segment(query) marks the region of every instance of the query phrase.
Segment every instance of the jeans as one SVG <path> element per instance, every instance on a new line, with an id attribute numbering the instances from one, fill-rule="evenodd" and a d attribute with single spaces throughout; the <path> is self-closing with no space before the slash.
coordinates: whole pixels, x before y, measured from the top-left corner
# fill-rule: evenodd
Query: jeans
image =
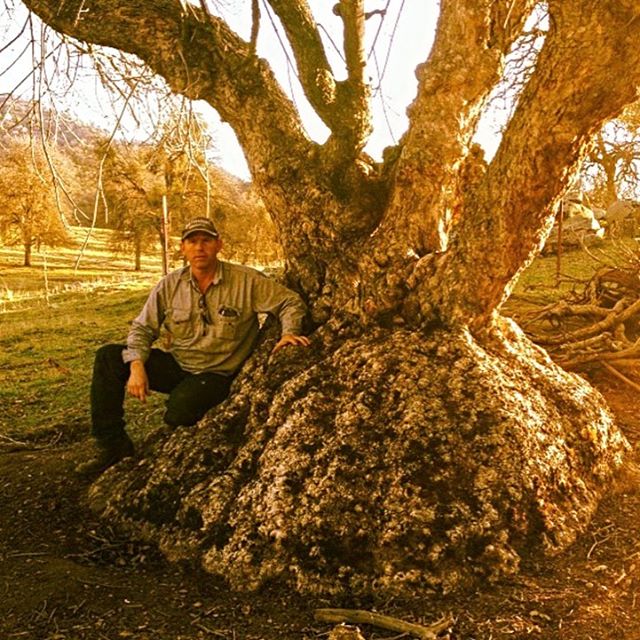
<path id="1" fill-rule="evenodd" d="M 171 354 L 158 349 L 152 349 L 150 356 L 145 365 L 150 389 L 156 391 L 169 394 L 163 421 L 172 427 L 195 425 L 209 409 L 220 403 L 228 396 L 233 377 L 212 373 L 193 374 L 185 371 L 181 368 Z M 91 388 L 91 403 L 92 435 L 101 443 L 113 442 L 123 437 L 125 432 L 124 407 L 125 389 L 130 371 L 130 365 L 122 360 L 122 352 L 125 346 L 117 344 L 109 344 L 100 348 L 96 353 Z"/>

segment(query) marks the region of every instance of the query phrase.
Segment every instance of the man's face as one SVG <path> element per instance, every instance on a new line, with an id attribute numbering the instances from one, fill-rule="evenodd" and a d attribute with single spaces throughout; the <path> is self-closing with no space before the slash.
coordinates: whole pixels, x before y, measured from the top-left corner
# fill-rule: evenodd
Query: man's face
<path id="1" fill-rule="evenodd" d="M 222 242 L 220 238 L 215 238 L 205 233 L 196 232 L 188 236 L 181 244 L 181 249 L 184 256 L 191 266 L 196 269 L 206 271 L 214 268 L 217 260 L 217 255 L 222 247 Z"/>

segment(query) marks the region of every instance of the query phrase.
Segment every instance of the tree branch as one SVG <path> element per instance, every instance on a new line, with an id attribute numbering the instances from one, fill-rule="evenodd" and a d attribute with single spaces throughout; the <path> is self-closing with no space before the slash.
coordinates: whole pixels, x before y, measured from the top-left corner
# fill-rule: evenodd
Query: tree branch
<path id="1" fill-rule="evenodd" d="M 334 105 L 336 97 L 336 83 L 316 24 L 306 0 L 267 0 L 282 23 L 296 60 L 300 82 L 307 98 L 319 116 L 328 127 L 332 128 L 333 121 Z"/>
<path id="2" fill-rule="evenodd" d="M 371 130 L 371 115 L 369 110 L 370 88 L 365 76 L 366 62 L 364 47 L 365 21 L 364 0 L 341 0 L 337 6 L 339 14 L 343 22 L 345 60 L 347 69 L 347 80 L 339 85 L 338 102 L 340 117 L 341 121 L 349 113 L 353 141 L 352 145 L 355 152 L 359 152 L 364 146 Z"/>
<path id="3" fill-rule="evenodd" d="M 276 182 L 280 180 L 278 172 L 284 170 L 290 157 L 305 157 L 315 148 L 305 135 L 298 115 L 291 102 L 281 89 L 267 64 L 252 53 L 250 45 L 234 33 L 223 20 L 207 13 L 200 7 L 189 5 L 189 12 L 182 11 L 182 3 L 178 0 L 60 0 L 49 2 L 45 0 L 25 0 L 24 4 L 55 29 L 80 40 L 119 49 L 136 55 L 147 63 L 152 70 L 165 78 L 172 90 L 193 99 L 205 99 L 235 131 L 245 152 L 252 174 Z"/>
<path id="4" fill-rule="evenodd" d="M 422 640 L 436 640 L 437 636 L 452 626 L 454 621 L 451 616 L 446 616 L 429 626 L 420 625 L 406 622 L 397 618 L 363 610 L 353 609 L 327 609 L 316 609 L 314 613 L 315 619 L 321 622 L 367 624 L 388 630 L 395 631 L 413 636 Z"/>
<path id="5" fill-rule="evenodd" d="M 419 80 L 418 96 L 409 110 L 410 126 L 404 140 L 396 169 L 396 184 L 393 200 L 387 214 L 389 227 L 401 226 L 406 230 L 397 252 L 404 255 L 409 248 L 419 255 L 446 249 L 449 226 L 455 214 L 453 203 L 457 200 L 459 175 L 487 97 L 500 78 L 507 52 L 521 33 L 527 16 L 535 3 L 531 0 L 443 0 L 434 45 L 428 60 L 416 70 Z M 426 188 L 417 190 L 414 185 L 421 182 Z"/>
<path id="6" fill-rule="evenodd" d="M 331 157 L 336 158 L 341 155 L 348 160 L 355 158 L 366 143 L 370 130 L 369 91 L 364 79 L 365 60 L 363 48 L 364 28 L 364 17 L 363 0 L 343 0 L 337 5 L 344 24 L 345 40 L 345 54 L 349 79 L 343 82 L 337 82 L 327 59 L 325 50 L 316 24 L 306 0 L 268 0 L 281 21 L 293 50 L 301 83 L 306 96 L 318 115 L 333 134 L 329 145 Z"/>
<path id="7" fill-rule="evenodd" d="M 443 291 L 449 287 L 446 314 L 475 319 L 474 324 L 481 326 L 510 293 L 519 273 L 535 256 L 552 224 L 554 199 L 565 190 L 591 136 L 608 120 L 636 98 L 636 88 L 640 81 L 640 51 L 636 45 L 640 35 L 640 7 L 637 2 L 627 0 L 613 5 L 595 0 L 556 1 L 550 3 L 552 28 L 540 54 L 537 67 L 526 87 L 513 118 L 506 130 L 499 149 L 475 195 L 476 201 L 473 214 L 463 217 L 439 271 Z M 458 280 L 471 264 L 486 264 L 473 283 Z"/>

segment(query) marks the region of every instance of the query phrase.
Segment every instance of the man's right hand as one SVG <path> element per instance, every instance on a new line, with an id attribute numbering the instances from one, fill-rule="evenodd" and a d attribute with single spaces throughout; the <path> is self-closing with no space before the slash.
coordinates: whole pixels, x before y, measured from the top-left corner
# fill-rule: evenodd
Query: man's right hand
<path id="1" fill-rule="evenodd" d="M 133 360 L 130 365 L 130 375 L 126 387 L 128 393 L 143 402 L 146 402 L 146 398 L 149 392 L 148 377 L 143 362 L 139 360 Z"/>

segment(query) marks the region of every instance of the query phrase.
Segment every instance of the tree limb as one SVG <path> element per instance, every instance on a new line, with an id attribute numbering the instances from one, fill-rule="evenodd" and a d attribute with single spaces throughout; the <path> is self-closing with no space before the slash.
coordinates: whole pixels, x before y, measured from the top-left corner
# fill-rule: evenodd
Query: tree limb
<path id="1" fill-rule="evenodd" d="M 406 235 L 402 240 L 403 251 L 410 247 L 419 255 L 446 248 L 448 230 L 454 214 L 453 203 L 458 194 L 456 184 L 487 97 L 500 78 L 506 53 L 522 31 L 526 17 L 535 3 L 531 0 L 497 0 L 443 0 L 434 45 L 428 60 L 416 70 L 419 80 L 418 96 L 409 110 L 410 126 L 402 146 L 402 152 L 396 168 L 396 188 L 388 214 L 389 226 L 395 226 L 400 219 Z M 429 187 L 424 190 L 415 190 L 417 180 Z"/>
<path id="2" fill-rule="evenodd" d="M 463 218 L 439 273 L 439 279 L 458 291 L 452 297 L 450 289 L 445 314 L 473 317 L 477 326 L 485 324 L 489 316 L 508 296 L 520 272 L 533 259 L 552 224 L 554 200 L 566 187 L 590 137 L 610 118 L 636 98 L 636 87 L 640 81 L 640 51 L 635 44 L 640 38 L 640 5 L 629 0 L 613 5 L 596 0 L 550 1 L 551 29 L 540 54 L 536 69 L 525 88 L 517 109 L 503 136 L 502 142 L 477 191 L 474 214 Z M 462 283 L 459 279 L 462 272 L 479 261 L 486 265 L 479 281 Z M 451 302 L 459 308 L 454 312 Z"/>
<path id="3" fill-rule="evenodd" d="M 269 175 L 271 180 L 278 182 L 278 172 L 286 163 L 283 159 L 297 156 L 306 157 L 314 147 L 304 133 L 299 116 L 288 98 L 281 89 L 268 65 L 253 55 L 250 45 L 233 32 L 223 20 L 206 12 L 200 7 L 189 5 L 190 12 L 183 12 L 180 0 L 140 0 L 135 3 L 124 0 L 25 0 L 24 4 L 55 29 L 80 40 L 119 49 L 136 55 L 146 62 L 153 71 L 164 77 L 172 89 L 192 99 L 203 99 L 210 103 L 234 129 L 245 152 L 253 176 Z"/>
<path id="4" fill-rule="evenodd" d="M 298 70 L 298 77 L 307 98 L 325 124 L 331 129 L 334 124 L 334 107 L 336 96 L 336 82 L 331 68 L 315 21 L 306 0 L 267 0 L 280 20 L 286 33 L 294 54 Z"/>
<path id="5" fill-rule="evenodd" d="M 365 144 L 371 129 L 371 117 L 369 107 L 369 89 L 364 77 L 365 61 L 363 46 L 364 32 L 364 17 L 363 0 L 342 0 L 339 4 L 339 12 L 344 24 L 345 56 L 348 74 L 347 81 L 337 82 L 327 58 L 317 25 L 305 0 L 268 0 L 281 21 L 293 50 L 301 83 L 306 96 L 318 115 L 332 133 L 328 152 L 334 160 L 340 157 L 350 160 L 357 156 Z"/>
<path id="6" fill-rule="evenodd" d="M 346 609 L 317 609 L 314 614 L 315 619 L 320 622 L 339 623 L 369 624 L 380 628 L 409 634 L 422 640 L 436 640 L 437 635 L 449 628 L 453 623 L 453 619 L 448 615 L 430 626 L 424 626 L 406 622 L 396 618 L 364 610 Z"/>

